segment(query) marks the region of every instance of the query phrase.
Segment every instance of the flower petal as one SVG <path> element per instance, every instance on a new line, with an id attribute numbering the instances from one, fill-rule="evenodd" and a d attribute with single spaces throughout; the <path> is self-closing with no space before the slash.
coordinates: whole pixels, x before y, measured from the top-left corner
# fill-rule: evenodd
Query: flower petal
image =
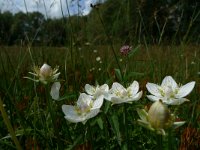
<path id="1" fill-rule="evenodd" d="M 92 98 L 93 97 L 84 93 L 81 93 L 79 97 L 77 102 L 77 106 L 80 108 L 86 108 L 90 106 L 91 102 L 93 102 Z"/>
<path id="2" fill-rule="evenodd" d="M 116 104 L 120 104 L 124 102 L 123 99 L 122 99 L 118 97 L 115 96 L 110 98 L 112 99 L 110 100 L 114 106 L 115 103 Z"/>
<path id="3" fill-rule="evenodd" d="M 147 90 L 153 95 L 161 97 L 160 91 L 159 90 L 160 86 L 156 85 L 158 84 L 151 83 L 147 83 L 146 86 Z"/>
<path id="4" fill-rule="evenodd" d="M 178 92 L 175 96 L 177 98 L 181 98 L 186 96 L 191 93 L 191 92 L 193 89 L 195 85 L 195 84 L 194 80 L 193 82 L 188 83 L 180 87 L 179 91 Z"/>
<path id="5" fill-rule="evenodd" d="M 157 101 L 162 98 L 151 95 L 147 95 L 147 98 L 152 101 Z"/>
<path id="6" fill-rule="evenodd" d="M 110 90 L 111 93 L 115 93 L 119 92 L 122 93 L 126 91 L 126 89 L 120 84 L 118 82 L 114 82 L 112 85 L 112 88 Z"/>
<path id="7" fill-rule="evenodd" d="M 102 106 L 103 102 L 103 100 L 104 96 L 103 95 L 99 96 L 96 100 L 94 100 L 93 106 L 91 110 L 98 109 Z"/>
<path id="8" fill-rule="evenodd" d="M 136 81 L 135 81 L 127 88 L 131 90 L 132 95 L 135 95 L 139 90 L 139 83 Z"/>
<path id="9" fill-rule="evenodd" d="M 112 99 L 110 98 L 114 96 L 108 92 L 105 92 L 104 94 L 104 98 L 109 101 Z"/>
<path id="10" fill-rule="evenodd" d="M 142 97 L 143 91 L 141 91 L 132 97 L 133 101 L 137 101 L 138 100 Z"/>
<path id="11" fill-rule="evenodd" d="M 85 90 L 87 94 L 92 95 L 94 94 L 96 90 L 94 86 L 87 84 L 85 86 Z"/>
<path id="12" fill-rule="evenodd" d="M 82 122 L 86 120 L 85 116 L 81 115 L 78 115 L 75 110 L 75 107 L 70 105 L 62 105 L 62 111 L 63 111 L 65 115 L 65 119 L 66 119 L 71 122 L 74 123 Z"/>
<path id="13" fill-rule="evenodd" d="M 175 80 L 170 76 L 166 76 L 163 80 L 161 85 L 162 86 L 160 87 L 171 86 L 173 90 L 177 88 L 178 86 Z"/>
<path id="14" fill-rule="evenodd" d="M 102 95 L 104 95 L 106 97 L 109 90 L 109 88 L 107 84 L 105 84 L 99 87 L 97 87 L 97 88 L 93 96 L 95 97 L 93 98 L 96 98 Z"/>
<path id="15" fill-rule="evenodd" d="M 104 91 L 107 92 L 109 91 L 109 86 L 107 84 L 103 84 L 103 85 L 98 88 L 102 90 Z"/>
<path id="16" fill-rule="evenodd" d="M 180 105 L 186 101 L 190 101 L 189 100 L 185 98 L 181 98 L 177 99 L 176 98 L 172 98 L 170 99 L 162 99 L 163 103 L 164 103 L 168 105 Z"/>
<path id="17" fill-rule="evenodd" d="M 126 102 L 138 101 L 142 96 L 143 92 L 141 91 L 132 97 L 125 99 L 127 98 L 123 99 L 123 103 L 124 102 L 128 103 Z"/>
<path id="18" fill-rule="evenodd" d="M 57 82 L 53 83 L 53 84 L 51 88 L 50 94 L 52 98 L 52 99 L 57 100 L 59 99 L 59 91 L 61 86 L 60 82 Z"/>
<path id="19" fill-rule="evenodd" d="M 96 116 L 100 111 L 100 109 L 95 109 L 93 110 L 92 110 L 88 113 L 85 115 L 85 119 L 87 120 Z"/>

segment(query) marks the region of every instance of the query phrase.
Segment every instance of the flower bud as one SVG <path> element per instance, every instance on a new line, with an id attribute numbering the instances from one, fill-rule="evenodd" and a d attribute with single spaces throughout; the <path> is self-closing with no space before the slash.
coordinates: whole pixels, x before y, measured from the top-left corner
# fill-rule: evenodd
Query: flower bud
<path id="1" fill-rule="evenodd" d="M 44 77 L 45 78 L 49 77 L 50 75 L 51 77 L 52 71 L 51 65 L 50 67 L 49 65 L 45 63 L 46 64 L 42 64 L 44 65 L 40 68 L 40 76 Z"/>
<path id="2" fill-rule="evenodd" d="M 166 105 L 163 104 L 161 100 L 154 102 L 151 106 L 148 112 L 148 120 L 153 128 L 158 129 L 164 129 L 168 127 L 171 121 L 171 115 L 169 110 Z"/>

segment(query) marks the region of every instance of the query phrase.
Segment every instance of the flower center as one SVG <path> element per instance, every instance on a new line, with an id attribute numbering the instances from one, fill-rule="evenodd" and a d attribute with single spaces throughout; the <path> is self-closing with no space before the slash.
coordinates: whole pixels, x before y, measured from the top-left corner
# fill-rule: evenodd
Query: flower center
<path id="1" fill-rule="evenodd" d="M 167 86 L 163 87 L 163 94 L 165 95 L 162 95 L 168 97 L 166 98 L 174 97 L 174 92 L 171 86 Z"/>
<path id="2" fill-rule="evenodd" d="M 128 89 L 127 92 L 127 96 L 130 97 L 132 96 L 132 92 L 131 89 Z"/>
<path id="3" fill-rule="evenodd" d="M 75 108 L 76 111 L 79 115 L 84 114 L 90 112 L 91 109 L 93 105 L 93 101 L 87 100 L 84 101 L 83 99 L 82 101 L 78 102 L 76 107 Z"/>

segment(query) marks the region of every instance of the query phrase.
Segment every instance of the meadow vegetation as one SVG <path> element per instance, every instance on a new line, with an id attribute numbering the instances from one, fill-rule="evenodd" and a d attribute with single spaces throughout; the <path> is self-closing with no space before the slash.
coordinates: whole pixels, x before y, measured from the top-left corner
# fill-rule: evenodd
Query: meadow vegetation
<path id="1" fill-rule="evenodd" d="M 200 125 L 200 64 L 199 35 L 200 29 L 198 26 L 200 13 L 199 4 L 194 1 L 188 7 L 186 1 L 180 2 L 173 1 L 166 6 L 167 2 L 160 3 L 147 9 L 148 3 L 136 1 L 127 0 L 123 2 L 119 0 L 107 0 L 104 4 L 98 5 L 92 5 L 93 9 L 88 16 L 72 16 L 68 18 L 63 18 L 55 20 L 48 19 L 43 17 L 44 22 L 35 27 L 31 32 L 19 32 L 15 21 L 10 31 L 17 31 L 13 34 L 10 32 L 10 37 L 6 36 L 7 32 L 1 34 L 0 61 L 0 107 L 1 111 L 0 116 L 0 149 L 76 149 L 129 149 L 133 150 L 144 149 L 167 149 L 171 150 L 176 149 L 182 150 L 189 149 L 200 149 L 200 133 L 199 129 Z M 164 114 L 168 114 L 168 110 L 176 116 L 173 122 L 180 121 L 186 121 L 183 125 L 178 128 L 174 129 L 170 126 L 165 129 L 165 135 L 160 134 L 164 132 L 157 132 L 157 126 L 154 124 L 155 132 L 145 128 L 138 121 L 141 117 L 139 109 L 148 111 L 154 103 L 147 98 L 150 92 L 147 89 L 147 83 L 154 83 L 160 85 L 162 81 L 167 76 L 172 76 L 179 86 L 194 81 L 195 83 L 194 89 L 186 97 L 190 100 L 178 105 L 166 105 L 160 104 L 158 108 L 163 108 Z M 138 100 L 131 103 L 125 103 L 115 104 L 104 95 L 104 100 L 99 113 L 95 116 L 85 121 L 74 123 L 64 118 L 65 114 L 62 109 L 62 105 L 76 105 L 81 93 L 88 93 L 84 85 L 89 84 L 94 86 L 106 84 L 112 89 L 112 85 L 117 82 L 126 87 L 132 84 L 134 80 L 139 82 L 139 91 L 143 92 L 142 96 Z M 53 68 L 59 66 L 58 72 L 60 72 L 59 77 L 55 79 L 55 82 L 60 82 L 61 86 L 59 90 L 59 98 L 55 100 L 50 93 L 54 81 L 46 82 L 35 82 L 26 78 L 38 79 L 38 77 L 31 76 L 30 72 L 34 72 L 34 66 L 41 67 L 45 62 Z M 179 11 L 183 19 L 177 24 L 179 28 L 173 29 L 170 20 L 162 20 L 168 15 L 166 11 L 173 8 L 174 12 L 175 6 L 181 7 L 175 11 Z M 133 47 L 126 54 L 120 53 L 120 48 L 125 45 Z M 46 28 L 50 21 L 54 30 Z M 196 6 L 193 12 L 187 12 L 193 5 Z M 39 29 L 45 30 L 40 35 Z M 100 95 L 96 96 L 92 95 L 92 100 Z M 164 16 L 160 11 L 165 10 Z M 61 29 L 56 26 L 61 24 Z M 190 17 L 190 21 L 184 21 Z M 158 12 L 159 17 L 155 18 Z M 165 5 L 167 9 L 163 9 Z"/>

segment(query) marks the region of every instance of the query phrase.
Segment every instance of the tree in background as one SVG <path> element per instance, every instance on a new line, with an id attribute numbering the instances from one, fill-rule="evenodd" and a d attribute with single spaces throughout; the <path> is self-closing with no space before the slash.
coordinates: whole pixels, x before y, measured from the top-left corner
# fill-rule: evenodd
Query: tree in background
<path id="1" fill-rule="evenodd" d="M 8 12 L 0 13 L 0 44 L 4 44 L 7 45 L 12 44 L 10 43 L 11 41 L 11 36 L 12 34 L 11 27 L 14 21 L 13 19 L 14 19 L 13 15 L 11 14 L 13 13 L 11 13 L 7 11 Z"/>
<path id="2" fill-rule="evenodd" d="M 174 42 L 172 43 L 188 42 L 199 43 L 200 36 L 200 29 L 199 25 L 200 21 L 200 2 L 197 0 L 165 0 L 161 1 L 157 0 L 107 0 L 103 3 L 91 4 L 92 10 L 87 16 L 81 16 L 82 12 L 72 16 L 53 19 L 45 18 L 44 15 L 39 12 L 29 12 L 26 14 L 19 12 L 15 14 L 8 12 L 0 13 L 0 44 L 7 45 L 26 43 L 31 43 L 37 45 L 62 46 L 72 42 L 75 44 L 83 44 L 89 41 L 94 44 L 108 44 L 107 35 L 114 41 L 121 42 L 121 44 L 132 43 L 142 43 L 145 39 L 146 42 L 156 44 Z"/>

